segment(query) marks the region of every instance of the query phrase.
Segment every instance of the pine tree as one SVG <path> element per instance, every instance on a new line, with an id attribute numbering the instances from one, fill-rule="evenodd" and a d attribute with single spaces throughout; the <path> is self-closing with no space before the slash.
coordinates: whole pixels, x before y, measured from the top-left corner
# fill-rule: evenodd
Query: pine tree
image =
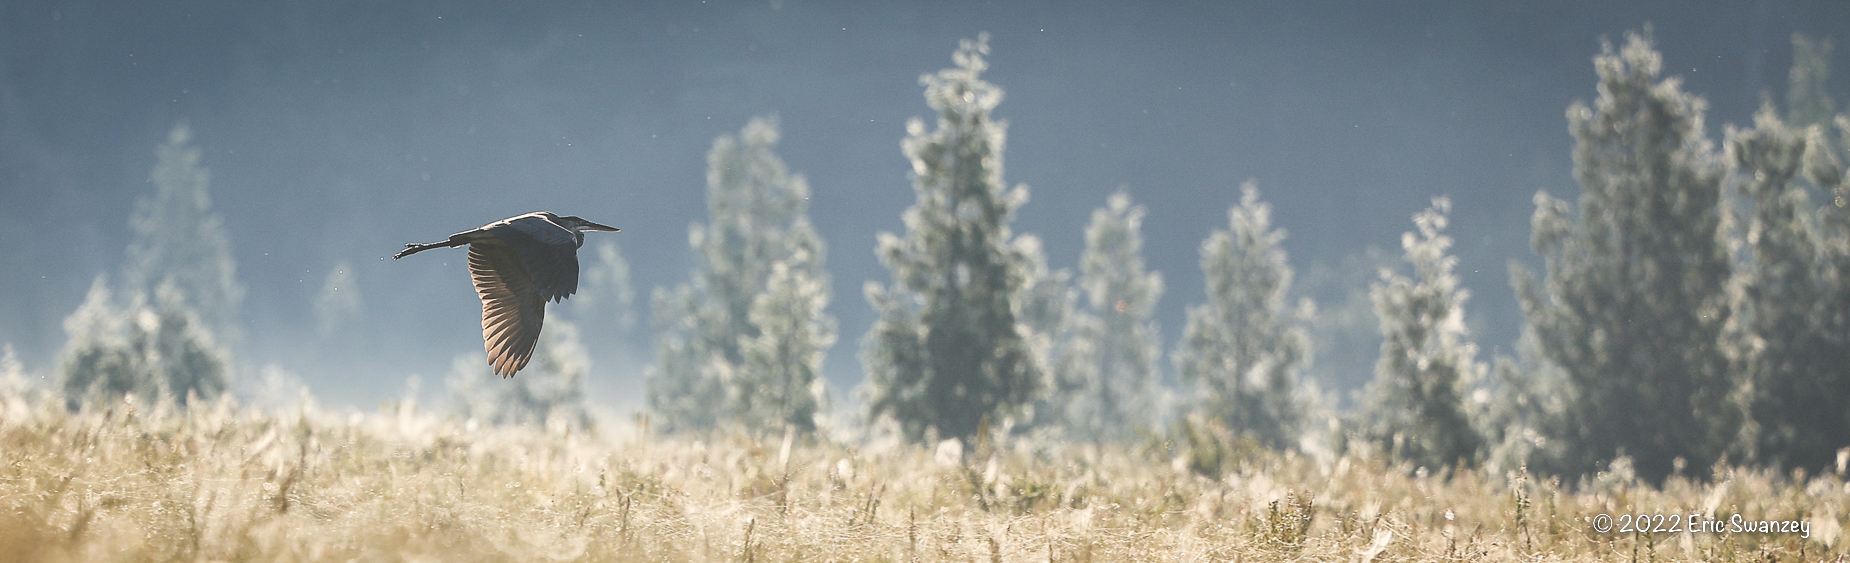
<path id="1" fill-rule="evenodd" d="M 1730 215 L 1734 226 L 1729 231 L 1732 254 L 1740 257 L 1728 286 L 1730 316 L 1721 340 L 1732 369 L 1745 379 L 1742 394 L 1750 414 L 1740 442 L 1747 457 L 1777 465 L 1821 470 L 1834 462 L 1837 449 L 1850 442 L 1850 334 L 1843 307 L 1850 306 L 1850 293 L 1844 286 L 1850 263 L 1850 224 L 1839 204 L 1820 208 L 1810 200 L 1812 181 L 1833 197 L 1842 193 L 1822 181 L 1842 175 L 1822 128 L 1783 123 L 1769 103 L 1757 113 L 1753 129 L 1729 131 L 1727 149 L 1739 202 L 1747 208 Z"/>
<path id="2" fill-rule="evenodd" d="M 1807 140 L 1803 129 L 1785 125 L 1769 105 L 1763 105 L 1751 130 L 1729 130 L 1726 145 L 1728 162 L 1739 170 L 1739 181 L 1731 183 L 1745 203 L 1731 207 L 1729 237 L 1731 254 L 1742 257 L 1731 273 L 1728 286 L 1729 315 L 1721 343 L 1733 370 L 1745 379 L 1744 397 L 1759 395 L 1763 407 L 1800 399 L 1773 390 L 1788 391 L 1795 383 L 1818 376 L 1812 355 L 1825 349 L 1811 313 L 1821 297 L 1814 275 L 1819 251 L 1814 245 L 1817 236 L 1806 216 L 1812 205 L 1801 185 Z M 1770 457 L 1780 457 L 1797 437 L 1783 419 L 1806 415 L 1757 408 L 1751 409 L 1742 443 L 1751 457 L 1764 451 Z"/>
<path id="3" fill-rule="evenodd" d="M 815 416 L 827 401 L 820 381 L 822 354 L 833 341 L 834 320 L 822 313 L 828 297 L 823 244 L 806 217 L 809 188 L 802 176 L 790 174 L 773 150 L 778 138 L 776 119 L 754 119 L 735 136 L 718 137 L 708 155 L 708 203 L 710 224 L 690 226 L 690 244 L 697 256 L 692 283 L 670 291 L 657 291 L 653 297 L 659 362 L 649 373 L 649 402 L 665 429 L 699 431 L 730 423 L 758 426 L 786 423 L 804 429 L 815 428 Z M 800 393 L 758 395 L 765 389 L 801 389 Z M 771 283 L 781 270 L 780 287 Z M 755 348 L 761 356 L 748 357 Z"/>
<path id="4" fill-rule="evenodd" d="M 1678 79 L 1660 80 L 1661 58 L 1647 37 L 1629 33 L 1627 44 L 1616 53 L 1609 43 L 1595 59 L 1600 95 L 1591 107 L 1578 102 L 1567 111 L 1575 146 L 1575 175 L 1582 189 L 1578 218 L 1572 214 L 1568 203 L 1538 192 L 1531 244 L 1545 259 L 1547 278 L 1539 283 L 1518 267 L 1513 281 L 1542 359 L 1560 368 L 1565 377 L 1557 391 L 1571 400 L 1551 439 L 1565 445 L 1556 469 L 1582 473 L 1620 455 L 1632 457 L 1639 475 L 1655 480 L 1670 474 L 1678 457 L 1698 468 L 1713 463 L 1732 440 L 1742 416 L 1729 397 L 1734 387 L 1717 342 L 1728 313 L 1723 292 L 1730 264 L 1718 234 L 1722 175 L 1703 129 L 1704 101 L 1681 90 Z"/>
<path id="5" fill-rule="evenodd" d="M 123 271 L 123 290 L 153 296 L 160 286 L 171 281 L 180 301 L 197 313 L 205 327 L 222 341 L 238 339 L 238 312 L 245 290 L 236 279 L 236 269 L 222 220 L 211 208 L 209 171 L 201 165 L 202 152 L 191 143 L 191 129 L 182 123 L 172 128 L 167 142 L 157 148 L 157 163 L 150 176 L 157 191 L 139 201 L 130 220 L 135 236 L 128 250 L 128 262 Z"/>
<path id="6" fill-rule="evenodd" d="M 64 322 L 70 338 L 61 363 L 61 386 L 73 408 L 87 401 L 111 401 L 130 393 L 152 401 L 165 397 L 184 403 L 190 395 L 209 400 L 226 390 L 232 364 L 225 340 L 236 336 L 236 317 L 243 290 L 235 278 L 235 267 L 221 219 L 210 210 L 209 172 L 200 165 L 201 152 L 190 144 L 190 129 L 178 124 L 157 151 L 157 164 L 151 176 L 156 192 L 139 201 L 129 223 L 136 234 L 129 247 L 120 292 L 112 291 L 104 277 L 98 276 L 83 305 Z"/>
<path id="7" fill-rule="evenodd" d="M 894 276 L 889 287 L 870 281 L 865 287 L 866 298 L 881 315 L 863 341 L 863 361 L 869 375 L 864 391 L 871 420 L 890 416 L 911 439 L 921 439 L 931 431 L 944 438 L 971 438 L 986 421 L 997 425 L 1017 415 L 1035 394 L 1039 376 L 1031 347 L 1032 332 L 1017 319 L 1033 258 L 1014 243 L 1008 224 L 1015 209 L 1028 199 L 1026 186 L 1005 191 L 1002 168 L 1006 123 L 990 117 L 1004 91 L 980 78 L 986 67 L 987 35 L 962 43 L 954 55 L 955 67 L 921 77 L 928 104 L 939 113 L 936 130 L 927 131 L 923 120 L 911 119 L 903 149 L 912 164 L 917 204 L 905 211 L 906 237 L 880 233 L 876 253 Z"/>
<path id="8" fill-rule="evenodd" d="M 200 319 L 186 304 L 175 283 L 162 284 L 151 303 L 147 295 L 132 294 L 120 300 L 111 291 L 101 275 L 94 282 L 83 305 L 64 321 L 69 340 L 61 365 L 61 386 L 68 406 L 74 409 L 89 404 L 106 404 L 130 395 L 153 401 L 171 399 L 184 406 L 193 397 L 210 401 L 225 391 L 228 383 L 229 357 Z"/>
<path id="9" fill-rule="evenodd" d="M 1476 360 L 1477 346 L 1470 341 L 1464 321 L 1464 306 L 1470 292 L 1460 287 L 1453 271 L 1458 259 L 1448 253 L 1453 239 L 1443 234 L 1450 208 L 1449 198 L 1434 197 L 1430 208 L 1413 216 L 1418 232 L 1403 233 L 1404 260 L 1413 266 L 1414 279 L 1383 270 L 1382 281 L 1371 286 L 1383 340 L 1373 382 L 1367 388 L 1368 435 L 1399 457 L 1432 468 L 1475 460 L 1483 441 L 1474 426 L 1467 399 L 1484 375 L 1486 367 Z"/>
<path id="10" fill-rule="evenodd" d="M 1106 207 L 1095 210 L 1085 233 L 1087 246 L 1081 257 L 1081 280 L 1089 310 L 1078 317 L 1073 335 L 1084 342 L 1075 352 L 1073 378 L 1059 389 L 1070 434 L 1092 440 L 1121 441 L 1132 439 L 1139 428 L 1154 428 L 1156 389 L 1161 346 L 1160 335 L 1153 320 L 1154 308 L 1164 288 L 1161 273 L 1147 272 L 1143 261 L 1141 227 L 1145 209 L 1132 204 L 1128 194 L 1120 191 L 1109 197 Z"/>
<path id="11" fill-rule="evenodd" d="M 740 419 L 755 421 L 779 421 L 790 425 L 801 434 L 817 430 L 828 407 L 828 396 L 821 370 L 827 350 L 836 340 L 835 322 L 822 312 L 828 302 L 830 291 L 826 280 L 791 269 L 788 261 L 774 264 L 765 292 L 754 300 L 749 319 L 760 331 L 759 337 L 743 342 L 745 372 L 754 375 L 735 388 L 731 403 L 739 405 Z"/>
<path id="12" fill-rule="evenodd" d="M 1830 462 L 1838 449 L 1850 443 L 1850 176 L 1838 157 L 1844 153 L 1827 139 L 1821 127 L 1808 128 L 1805 158 L 1806 178 L 1825 193 L 1826 202 L 1816 214 L 1816 247 L 1822 250 L 1818 268 L 1814 271 L 1818 300 L 1811 310 L 1817 349 L 1812 357 L 1815 373 L 1795 376 L 1779 385 L 1762 385 L 1753 407 L 1763 431 L 1779 438 L 1768 440 L 1767 450 L 1778 453 L 1770 457 L 1787 465 L 1819 468 Z M 1850 118 L 1840 114 L 1835 120 L 1838 141 L 1850 137 Z"/>
<path id="13" fill-rule="evenodd" d="M 1182 381 L 1202 385 L 1200 403 L 1194 406 L 1205 416 L 1222 420 L 1226 427 L 1276 449 L 1295 447 L 1303 430 L 1303 416 L 1309 404 L 1299 376 L 1310 350 L 1307 336 L 1287 304 L 1293 273 L 1281 244 L 1286 232 L 1270 225 L 1271 206 L 1262 201 L 1255 183 L 1244 184 L 1240 204 L 1229 210 L 1230 230 L 1217 230 L 1200 245 L 1201 268 L 1205 276 L 1208 302 L 1189 308 L 1183 339 L 1174 356 Z"/>
<path id="14" fill-rule="evenodd" d="M 1027 262 L 1024 266 L 1025 278 L 1014 309 L 1035 365 L 1041 375 L 1027 422 L 1030 428 L 1048 438 L 1061 439 L 1096 439 L 1075 422 L 1084 418 L 1083 411 L 1075 411 L 1075 404 L 1089 383 L 1097 379 L 1100 367 L 1093 362 L 1092 342 L 1083 337 L 1088 327 L 1097 323 L 1097 318 L 1078 308 L 1079 292 L 1072 286 L 1073 274 L 1069 268 L 1052 269 L 1046 262 L 1039 237 L 1030 234 L 1017 236 L 1014 246 Z"/>

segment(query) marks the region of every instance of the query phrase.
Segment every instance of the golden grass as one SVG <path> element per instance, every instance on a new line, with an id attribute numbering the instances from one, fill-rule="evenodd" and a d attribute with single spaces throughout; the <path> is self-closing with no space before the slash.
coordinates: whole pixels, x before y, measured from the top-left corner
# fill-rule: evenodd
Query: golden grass
<path id="1" fill-rule="evenodd" d="M 1361 452 L 1330 459 L 1255 451 L 1231 461 L 1223 478 L 1198 476 L 1164 444 L 1114 449 L 1020 442 L 977 446 L 963 459 L 897 443 L 856 447 L 724 434 L 706 441 L 642 438 L 630 426 L 591 433 L 560 428 L 475 428 L 403 405 L 378 414 L 341 416 L 311 408 L 281 414 L 239 409 L 225 402 L 184 411 L 123 405 L 102 412 L 68 413 L 48 400 L 32 406 L 15 399 L 0 406 L 0 561 L 1102 561 L 1512 561 L 1629 560 L 1843 561 L 1850 487 L 1840 473 L 1809 476 L 1720 468 L 1712 480 L 1671 479 L 1662 489 L 1637 483 L 1619 470 L 1568 487 L 1514 472 L 1468 470 L 1430 476 Z M 1811 534 L 1696 533 L 1598 534 L 1588 524 L 1595 515 L 1625 512 L 1806 520 Z"/>

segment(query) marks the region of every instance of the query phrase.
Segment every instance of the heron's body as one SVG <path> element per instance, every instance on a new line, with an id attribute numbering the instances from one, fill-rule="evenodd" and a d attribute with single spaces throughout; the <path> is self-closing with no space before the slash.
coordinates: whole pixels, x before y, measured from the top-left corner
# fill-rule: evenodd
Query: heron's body
<path id="1" fill-rule="evenodd" d="M 510 377 L 525 366 L 531 358 L 543 324 L 546 301 L 558 302 L 575 293 L 580 273 L 575 251 L 583 245 L 583 230 L 616 231 L 620 230 L 571 216 L 559 216 L 549 212 L 536 212 L 510 218 L 452 235 L 446 241 L 426 244 L 408 244 L 394 259 L 434 248 L 469 246 L 469 266 L 474 285 L 483 304 L 482 327 L 488 361 L 499 375 Z"/>

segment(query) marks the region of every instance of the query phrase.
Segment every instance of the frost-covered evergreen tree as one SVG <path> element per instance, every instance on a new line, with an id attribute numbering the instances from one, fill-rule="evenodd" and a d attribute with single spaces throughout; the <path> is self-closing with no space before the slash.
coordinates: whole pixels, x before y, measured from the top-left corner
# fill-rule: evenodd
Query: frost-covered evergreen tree
<path id="1" fill-rule="evenodd" d="M 756 296 L 748 320 L 759 328 L 760 336 L 743 342 L 744 371 L 752 376 L 740 379 L 728 401 L 737 405 L 741 420 L 785 422 L 801 433 L 814 432 L 828 407 L 825 380 L 820 372 L 826 352 L 836 340 L 835 322 L 823 312 L 829 300 L 830 290 L 826 279 L 792 270 L 788 261 L 774 264 L 764 293 Z"/>
<path id="2" fill-rule="evenodd" d="M 1576 102 L 1567 113 L 1575 143 L 1575 174 L 1582 191 L 1577 217 L 1566 202 L 1538 192 L 1531 244 L 1545 259 L 1547 278 L 1539 283 L 1520 268 L 1513 268 L 1519 299 L 1543 360 L 1561 368 L 1564 378 L 1556 392 L 1570 400 L 1550 439 L 1563 447 L 1554 461 L 1563 472 L 1584 472 L 1620 455 L 1633 457 L 1638 474 L 1654 481 L 1671 473 L 1678 457 L 1694 467 L 1709 467 L 1732 441 L 1743 414 L 1730 397 L 1734 384 L 1717 341 L 1728 314 L 1724 292 L 1730 264 L 1719 235 L 1722 172 L 1703 128 L 1704 101 L 1682 91 L 1678 79 L 1660 79 L 1661 58 L 1647 37 L 1629 33 L 1626 45 L 1616 52 L 1609 43 L 1595 60 L 1600 94 L 1592 106 Z"/>
<path id="3" fill-rule="evenodd" d="M 1733 370 L 1745 378 L 1744 395 L 1786 398 L 1783 393 L 1768 393 L 1775 387 L 1788 387 L 1800 380 L 1819 376 L 1812 353 L 1824 351 L 1823 340 L 1812 317 L 1821 297 L 1815 274 L 1819 252 L 1807 212 L 1813 207 L 1801 185 L 1807 141 L 1804 129 L 1785 125 L 1768 105 L 1763 105 L 1751 130 L 1729 130 L 1726 148 L 1729 163 L 1739 168 L 1738 181 L 1731 183 L 1748 209 L 1732 209 L 1729 217 L 1731 253 L 1740 257 L 1728 283 L 1729 317 L 1721 341 Z M 1753 411 L 1748 420 L 1743 444 L 1751 455 L 1765 449 L 1769 454 L 1785 449 L 1771 442 L 1789 442 L 1794 438 L 1779 420 L 1792 413 Z M 1768 422 L 1766 437 L 1761 435 L 1760 420 Z"/>
<path id="4" fill-rule="evenodd" d="M 220 216 L 212 211 L 209 192 L 210 174 L 201 164 L 202 152 L 191 144 L 191 130 L 183 123 L 172 128 L 167 142 L 157 148 L 157 163 L 150 176 L 156 193 L 139 200 L 129 222 L 135 235 L 128 249 L 128 263 L 122 272 L 123 291 L 153 296 L 159 287 L 171 281 L 179 301 L 196 312 L 204 326 L 223 342 L 239 338 L 237 318 L 245 290 L 236 278 L 235 263 L 231 256 L 229 239 Z"/>
<path id="5" fill-rule="evenodd" d="M 779 136 L 775 118 L 748 122 L 737 138 L 729 135 L 717 138 L 708 156 L 708 204 L 710 225 L 691 225 L 689 241 L 697 256 L 692 283 L 670 291 L 657 291 L 653 297 L 659 362 L 649 373 L 649 403 L 665 429 L 699 431 L 730 423 L 758 426 L 788 424 L 804 430 L 815 428 L 817 413 L 825 412 L 827 395 L 819 377 L 825 350 L 833 343 L 834 319 L 822 313 L 828 296 L 823 244 L 806 217 L 809 188 L 802 176 L 790 174 L 773 150 Z M 762 394 L 768 389 L 797 390 L 801 392 Z"/>
<path id="6" fill-rule="evenodd" d="M 1309 352 L 1309 340 L 1287 300 L 1294 272 L 1281 245 L 1286 233 L 1270 224 L 1270 205 L 1262 201 L 1255 183 L 1244 184 L 1240 204 L 1229 210 L 1230 230 L 1216 230 L 1200 245 L 1201 267 L 1206 279 L 1207 302 L 1189 308 L 1184 334 L 1174 357 L 1182 381 L 1200 385 L 1198 410 L 1205 416 L 1223 421 L 1227 428 L 1276 448 L 1297 447 L 1309 402 L 1299 376 Z"/>
<path id="7" fill-rule="evenodd" d="M 165 396 L 184 403 L 190 394 L 209 400 L 226 390 L 231 364 L 225 338 L 235 337 L 238 305 L 243 295 L 220 218 L 210 209 L 209 172 L 200 165 L 201 152 L 190 144 L 190 130 L 178 124 L 157 151 L 157 164 L 151 176 L 156 192 L 139 201 L 130 221 L 135 236 L 129 247 L 119 292 L 110 289 L 105 278 L 99 275 L 82 306 L 64 321 L 69 340 L 61 364 L 61 386 L 73 407 L 86 401 L 110 401 L 130 393 L 151 400 Z"/>
<path id="8" fill-rule="evenodd" d="M 1089 310 L 1075 319 L 1074 337 L 1084 342 L 1075 348 L 1073 368 L 1057 391 L 1069 432 L 1076 437 L 1101 441 L 1124 441 L 1135 437 L 1137 430 L 1154 428 L 1158 362 L 1161 355 L 1160 335 L 1153 320 L 1154 308 L 1163 290 L 1162 274 L 1146 271 L 1142 256 L 1141 223 L 1146 210 L 1132 203 L 1128 194 L 1120 191 L 1109 197 L 1106 207 L 1095 210 L 1085 232 L 1086 248 L 1081 257 L 1081 283 Z"/>
<path id="9" fill-rule="evenodd" d="M 1772 458 L 1794 466 L 1819 467 L 1839 449 L 1850 443 L 1850 176 L 1843 161 L 1836 159 L 1844 154 L 1840 144 L 1834 150 L 1820 127 L 1815 125 L 1807 130 L 1806 177 L 1823 191 L 1828 202 L 1817 213 L 1817 247 L 1823 250 L 1816 282 L 1819 300 L 1812 310 L 1820 349 L 1813 354 L 1819 370 L 1810 377 L 1795 377 L 1779 385 L 1762 385 L 1753 407 L 1762 431 L 1779 437 L 1765 447 Z M 1837 142 L 1850 138 L 1850 117 L 1836 116 Z"/>
<path id="10" fill-rule="evenodd" d="M 1836 451 L 1850 443 L 1850 324 L 1850 288 L 1844 287 L 1850 276 L 1850 219 L 1837 203 L 1850 186 L 1832 185 L 1843 173 L 1821 127 L 1804 128 L 1782 122 L 1769 104 L 1756 115 L 1753 129 L 1729 132 L 1727 147 L 1729 161 L 1735 168 L 1732 183 L 1747 209 L 1731 214 L 1730 243 L 1738 260 L 1728 287 L 1730 314 L 1722 342 L 1733 370 L 1745 379 L 1742 394 L 1750 411 L 1741 444 L 1747 457 L 1779 465 L 1821 470 L 1834 462 Z M 1809 198 L 1814 184 L 1835 200 L 1821 209 Z"/>
<path id="11" fill-rule="evenodd" d="M 101 275 L 94 282 L 83 305 L 64 321 L 69 340 L 61 365 L 61 387 L 70 407 L 77 408 L 86 403 L 109 403 L 131 394 L 146 400 L 172 399 L 184 406 L 192 396 L 211 401 L 227 389 L 229 358 L 197 315 L 185 303 L 174 283 L 162 284 L 151 303 L 147 295 L 131 294 L 125 298 L 114 295 Z"/>
<path id="12" fill-rule="evenodd" d="M 1017 236 L 1014 246 L 1027 263 L 1024 268 L 1025 278 L 1014 308 L 1017 321 L 1022 325 L 1031 356 L 1040 374 L 1039 389 L 1031 403 L 1032 416 L 1027 417 L 1028 426 L 1045 437 L 1061 439 L 1095 439 L 1073 424 L 1072 402 L 1079 397 L 1087 383 L 1097 379 L 1099 366 L 1092 362 L 1091 342 L 1082 336 L 1084 328 L 1096 323 L 1096 319 L 1079 308 L 1079 291 L 1073 287 L 1073 272 L 1069 269 L 1051 269 L 1046 262 L 1039 238 L 1031 234 Z"/>
<path id="13" fill-rule="evenodd" d="M 973 437 L 985 420 L 996 425 L 1017 414 L 1035 395 L 1039 377 L 1032 347 L 1032 329 L 1017 320 L 1033 259 L 1014 239 L 1008 225 L 1014 211 L 1028 199 L 1027 187 L 1005 188 L 1002 166 L 1006 124 L 990 116 L 1004 95 L 1001 89 L 981 79 L 988 49 L 985 35 L 974 41 L 964 40 L 954 55 L 955 67 L 921 77 L 928 104 L 939 113 L 936 129 L 928 131 L 923 120 L 911 119 L 903 149 L 912 163 L 916 204 L 904 212 L 905 237 L 880 233 L 876 253 L 894 276 L 891 286 L 869 281 L 864 294 L 881 315 L 863 341 L 863 362 L 869 375 L 864 391 L 871 420 L 890 416 L 911 439 L 921 439 L 932 429 L 940 437 Z"/>
<path id="14" fill-rule="evenodd" d="M 518 377 L 500 379 L 474 354 L 457 356 L 446 384 L 450 392 L 450 403 L 455 412 L 464 418 L 495 425 L 546 425 L 562 424 L 579 428 L 588 428 L 593 424 L 587 408 L 584 383 L 591 366 L 590 358 L 581 343 L 577 324 L 556 317 L 547 324 L 533 367 Z"/>
<path id="15" fill-rule="evenodd" d="M 1365 411 L 1367 434 L 1397 456 L 1431 468 L 1475 461 L 1483 441 L 1471 418 L 1472 407 L 1466 403 L 1487 369 L 1476 359 L 1477 347 L 1469 339 L 1464 320 L 1464 305 L 1470 295 L 1453 272 L 1458 259 L 1448 253 L 1453 239 L 1443 234 L 1450 208 L 1449 198 L 1434 197 L 1430 208 L 1413 216 L 1418 231 L 1402 234 L 1405 261 L 1413 266 L 1414 278 L 1408 278 L 1384 269 L 1371 290 L 1383 339 L 1373 381 L 1366 390 Z"/>

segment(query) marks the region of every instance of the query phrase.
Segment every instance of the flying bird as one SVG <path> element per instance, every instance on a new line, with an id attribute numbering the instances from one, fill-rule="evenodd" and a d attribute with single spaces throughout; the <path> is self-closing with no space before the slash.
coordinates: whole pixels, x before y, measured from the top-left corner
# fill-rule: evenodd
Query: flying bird
<path id="1" fill-rule="evenodd" d="M 585 231 L 616 232 L 620 229 L 599 224 L 574 216 L 562 216 L 543 211 L 516 216 L 452 235 L 446 241 L 424 244 L 411 243 L 395 255 L 394 260 L 429 249 L 469 245 L 469 270 L 483 306 L 482 327 L 488 361 L 503 378 L 511 377 L 528 364 L 539 337 L 547 301 L 559 302 L 576 292 L 579 276 L 579 266 L 575 251 L 583 245 Z"/>

